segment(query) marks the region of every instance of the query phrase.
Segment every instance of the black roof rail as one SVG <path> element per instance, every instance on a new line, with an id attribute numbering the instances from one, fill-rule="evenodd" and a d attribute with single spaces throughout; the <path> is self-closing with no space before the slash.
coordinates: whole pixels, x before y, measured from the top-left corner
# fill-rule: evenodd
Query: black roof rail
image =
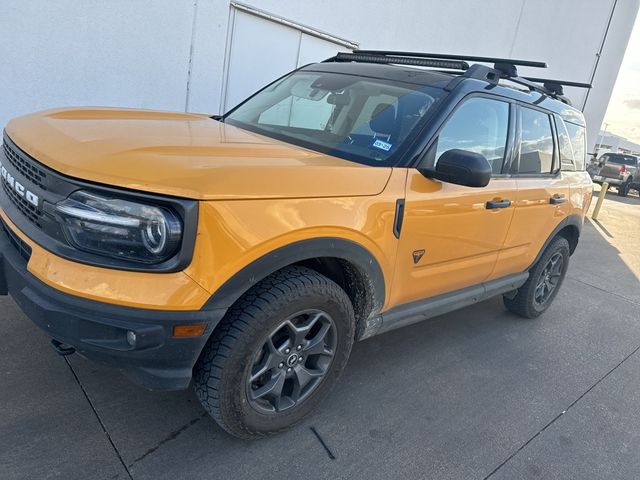
<path id="1" fill-rule="evenodd" d="M 564 88 L 565 86 L 590 89 L 594 87 L 589 83 L 576 82 L 572 81 L 565 81 L 549 79 L 529 77 L 524 77 L 526 80 L 537 83 L 542 83 L 545 88 L 559 95 L 564 95 Z"/>
<path id="2" fill-rule="evenodd" d="M 564 86 L 584 88 L 592 88 L 591 84 L 578 82 L 554 80 L 532 77 L 519 77 L 517 70 L 518 66 L 541 68 L 547 68 L 546 62 L 490 57 L 457 55 L 419 52 L 389 51 L 383 50 L 355 50 L 351 53 L 341 52 L 324 62 L 347 62 L 351 61 L 369 63 L 389 63 L 429 67 L 440 73 L 452 74 L 457 76 L 448 87 L 452 88 L 463 78 L 472 78 L 487 81 L 494 84 L 498 84 L 501 78 L 524 86 L 531 90 L 557 99 L 571 106 L 569 99 L 564 96 Z M 474 64 L 470 66 L 468 62 L 494 63 L 493 68 L 482 65 Z"/>
<path id="3" fill-rule="evenodd" d="M 492 69 L 478 64 L 474 64 L 466 71 L 460 74 L 461 76 L 483 80 L 497 84 L 501 78 L 517 84 L 525 86 L 531 90 L 557 99 L 571 106 L 570 100 L 564 96 L 564 86 L 569 86 L 583 88 L 592 88 L 592 85 L 588 83 L 547 79 L 531 77 L 518 77 L 515 67 L 507 64 L 499 65 L 507 68 L 498 68 L 498 64 Z M 509 74 L 507 70 L 512 67 L 514 75 Z"/>
<path id="4" fill-rule="evenodd" d="M 419 56 L 419 57 L 407 55 L 385 55 L 373 53 L 362 53 L 358 51 L 354 51 L 354 53 L 340 52 L 334 57 L 326 60 L 324 62 L 337 61 L 350 61 L 370 63 L 389 63 L 429 67 L 442 69 L 465 70 L 469 69 L 469 64 L 465 61 L 454 59 L 438 59 Z"/>
<path id="5" fill-rule="evenodd" d="M 548 79 L 529 77 L 525 77 L 527 80 L 539 83 L 543 83 L 558 84 L 558 85 L 575 87 L 584 88 L 593 88 L 592 84 L 588 83 L 569 81 L 558 80 L 554 79 Z"/>
<path id="6" fill-rule="evenodd" d="M 456 60 L 471 62 L 498 63 L 509 64 L 519 66 L 524 66 L 540 68 L 547 68 L 548 65 L 544 62 L 524 60 L 489 57 L 458 55 L 430 53 L 394 51 L 374 50 L 354 50 L 354 53 L 394 56 L 399 57 L 411 57 L 437 59 Z"/>
<path id="7" fill-rule="evenodd" d="M 503 77 L 507 80 L 520 85 L 526 86 L 529 90 L 534 91 L 559 100 L 568 105 L 572 105 L 570 100 L 566 97 L 563 96 L 563 92 L 553 89 L 547 88 L 547 85 L 541 85 L 537 83 L 526 78 L 515 76 L 517 77 Z"/>

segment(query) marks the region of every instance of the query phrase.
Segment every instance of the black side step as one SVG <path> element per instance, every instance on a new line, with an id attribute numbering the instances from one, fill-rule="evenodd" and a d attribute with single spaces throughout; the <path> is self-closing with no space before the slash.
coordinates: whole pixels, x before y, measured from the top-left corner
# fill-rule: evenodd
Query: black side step
<path id="1" fill-rule="evenodd" d="M 519 288 L 525 283 L 529 276 L 529 272 L 524 272 L 506 276 L 452 292 L 398 306 L 375 317 L 367 320 L 364 331 L 360 335 L 359 340 L 411 324 L 456 310 L 460 308 L 474 304 L 497 295 L 508 293 Z"/>

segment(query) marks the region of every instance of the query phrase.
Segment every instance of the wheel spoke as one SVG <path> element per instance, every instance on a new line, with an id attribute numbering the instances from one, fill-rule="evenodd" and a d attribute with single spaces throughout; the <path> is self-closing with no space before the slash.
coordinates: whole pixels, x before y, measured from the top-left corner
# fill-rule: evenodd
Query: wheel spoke
<path id="1" fill-rule="evenodd" d="M 266 344 L 267 348 L 270 353 L 277 353 L 278 351 L 275 346 L 273 342 L 273 340 L 271 336 L 269 336 L 266 342 Z"/>
<path id="2" fill-rule="evenodd" d="M 319 319 L 323 317 L 324 314 L 321 312 L 313 314 L 306 320 L 305 324 L 301 326 L 295 325 L 292 321 L 288 321 L 287 325 L 293 335 L 293 345 L 297 346 L 303 344 L 308 333 L 312 330 Z"/>
<path id="3" fill-rule="evenodd" d="M 266 342 L 266 346 L 271 356 L 278 359 L 282 359 L 285 353 L 283 353 L 286 348 L 291 346 L 288 341 L 284 344 L 279 347 L 276 347 L 273 341 L 273 335 L 269 336 Z"/>
<path id="4" fill-rule="evenodd" d="M 249 380 L 251 384 L 252 383 L 259 379 L 262 375 L 266 374 L 271 368 L 268 362 L 265 363 L 265 364 L 254 373 L 251 376 Z"/>
<path id="5" fill-rule="evenodd" d="M 562 258 L 559 253 L 558 256 L 554 258 L 552 258 L 551 263 L 552 261 L 551 266 L 549 270 L 549 274 L 553 276 L 558 274 L 558 277 L 561 273 L 562 268 L 563 264 Z"/>
<path id="6" fill-rule="evenodd" d="M 547 293 L 551 293 L 555 287 L 555 285 L 551 283 L 551 281 L 550 280 L 546 280 L 545 283 L 547 291 Z"/>
<path id="7" fill-rule="evenodd" d="M 334 353 L 333 350 L 326 346 L 323 339 L 319 341 L 315 341 L 311 344 L 303 351 L 309 356 L 314 355 L 333 356 Z"/>
<path id="8" fill-rule="evenodd" d="M 260 365 L 254 365 L 249 381 L 252 383 L 259 379 L 261 376 L 274 369 L 277 369 L 278 365 L 284 361 L 281 356 L 274 353 L 269 352 L 265 358 Z"/>
<path id="9" fill-rule="evenodd" d="M 285 376 L 284 372 L 279 372 L 276 376 L 272 377 L 269 381 L 259 388 L 251 391 L 252 400 L 256 400 L 268 396 L 272 397 L 275 399 L 279 398 L 281 395 L 285 380 Z"/>
<path id="10" fill-rule="evenodd" d="M 294 388 L 292 394 L 292 399 L 297 402 L 304 389 L 307 385 L 315 379 L 319 378 L 323 376 L 325 372 L 316 370 L 314 371 L 308 369 L 301 365 L 299 365 L 294 369 L 295 377 L 295 383 Z"/>
<path id="11" fill-rule="evenodd" d="M 326 346 L 326 337 L 331 329 L 331 325 L 327 323 L 323 325 L 319 332 L 315 335 L 303 349 L 307 356 L 312 355 L 323 355 L 332 356 L 334 352 Z"/>

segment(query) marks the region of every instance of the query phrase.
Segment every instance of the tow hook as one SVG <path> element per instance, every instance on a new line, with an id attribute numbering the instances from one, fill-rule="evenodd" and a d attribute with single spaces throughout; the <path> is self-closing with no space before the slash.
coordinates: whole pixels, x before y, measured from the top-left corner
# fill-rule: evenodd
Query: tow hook
<path id="1" fill-rule="evenodd" d="M 75 348 L 71 346 L 54 339 L 52 339 L 51 342 L 52 346 L 58 355 L 67 356 L 75 353 L 76 349 Z"/>

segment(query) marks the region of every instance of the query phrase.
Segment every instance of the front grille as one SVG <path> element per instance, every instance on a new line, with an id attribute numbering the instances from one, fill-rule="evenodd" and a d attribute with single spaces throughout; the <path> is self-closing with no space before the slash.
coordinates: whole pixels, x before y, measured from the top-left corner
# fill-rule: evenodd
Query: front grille
<path id="1" fill-rule="evenodd" d="M 4 191 L 13 204 L 20 210 L 20 212 L 39 228 L 42 228 L 41 219 L 42 215 L 42 211 L 40 210 L 17 193 L 14 189 L 10 188 L 6 182 L 1 182 Z"/>
<path id="2" fill-rule="evenodd" d="M 23 258 L 28 262 L 32 254 L 32 250 L 30 246 L 26 243 L 7 226 L 4 220 L 0 216 L 0 229 L 4 231 L 8 238 L 10 242 L 18 251 Z"/>
<path id="3" fill-rule="evenodd" d="M 25 155 L 21 155 L 4 141 L 3 146 L 6 157 L 14 168 L 15 168 L 23 175 L 30 180 L 41 189 L 46 190 L 44 183 L 47 176 L 46 172 L 37 166 L 25 159 Z"/>

